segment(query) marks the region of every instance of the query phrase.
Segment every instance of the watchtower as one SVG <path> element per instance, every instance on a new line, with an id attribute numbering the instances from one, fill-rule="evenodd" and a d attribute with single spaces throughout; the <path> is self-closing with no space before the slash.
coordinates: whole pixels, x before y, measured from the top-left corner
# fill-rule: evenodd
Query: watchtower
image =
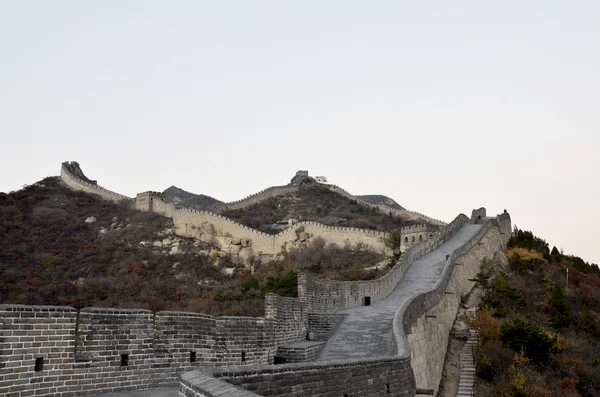
<path id="1" fill-rule="evenodd" d="M 295 176 L 292 179 L 290 183 L 291 186 L 295 186 L 299 185 L 305 180 L 310 178 L 309 175 L 308 170 L 301 170 L 297 171 Z"/>
<path id="2" fill-rule="evenodd" d="M 148 212 L 153 212 L 153 203 L 154 199 L 159 199 L 163 200 L 164 196 L 162 193 L 154 191 L 145 191 L 147 192 L 137 193 L 135 203 L 136 205 L 136 209 L 141 211 Z"/>

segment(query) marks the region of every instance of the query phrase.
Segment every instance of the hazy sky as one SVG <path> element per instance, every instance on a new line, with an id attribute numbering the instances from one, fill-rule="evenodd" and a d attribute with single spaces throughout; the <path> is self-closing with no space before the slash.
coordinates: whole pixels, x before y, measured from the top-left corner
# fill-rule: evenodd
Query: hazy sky
<path id="1" fill-rule="evenodd" d="M 599 264 L 600 182 L 600 1 L 311 1 L 50 1 L 0 0 L 0 191 L 14 190 L 50 175 L 58 175 L 61 161 L 77 160 L 87 175 L 109 189 L 132 196 L 144 190 L 162 190 L 172 185 L 230 202 L 269 186 L 287 183 L 298 169 L 308 169 L 311 175 L 322 175 L 355 194 L 385 193 L 406 207 L 448 221 L 481 205 L 496 214 L 507 208 L 518 227 L 532 230 L 553 245 Z"/>

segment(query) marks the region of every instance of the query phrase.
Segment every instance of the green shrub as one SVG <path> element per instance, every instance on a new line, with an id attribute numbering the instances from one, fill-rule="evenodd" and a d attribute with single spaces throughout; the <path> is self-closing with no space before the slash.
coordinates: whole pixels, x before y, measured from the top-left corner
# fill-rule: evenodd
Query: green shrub
<path id="1" fill-rule="evenodd" d="M 564 328 L 569 326 L 574 323 L 574 318 L 573 311 L 568 302 L 562 288 L 558 285 L 555 285 L 552 291 L 552 296 L 549 302 L 551 306 L 551 310 L 550 314 L 552 323 L 555 328 Z"/>
<path id="2" fill-rule="evenodd" d="M 582 330 L 590 335 L 600 339 L 600 325 L 590 310 L 586 308 L 585 310 L 580 313 L 580 318 L 579 325 Z"/>
<path id="3" fill-rule="evenodd" d="M 524 231 L 519 229 L 515 226 L 514 230 L 507 244 L 507 248 L 524 248 L 534 250 L 546 255 L 550 254 L 548 243 L 544 240 L 540 238 L 535 236 L 531 231 Z"/>
<path id="4" fill-rule="evenodd" d="M 500 336 L 503 343 L 518 352 L 524 351 L 528 358 L 538 363 L 547 363 L 549 359 L 550 354 L 556 352 L 555 343 L 556 345 L 556 337 L 549 336 L 545 328 L 528 320 L 517 317 L 513 320 L 507 321 L 501 326 Z"/>
<path id="5" fill-rule="evenodd" d="M 298 297 L 298 292 L 297 273 L 293 271 L 289 271 L 279 276 L 271 276 L 267 277 L 265 290 L 263 291 L 266 293 L 274 293 L 283 296 L 294 297 Z"/>

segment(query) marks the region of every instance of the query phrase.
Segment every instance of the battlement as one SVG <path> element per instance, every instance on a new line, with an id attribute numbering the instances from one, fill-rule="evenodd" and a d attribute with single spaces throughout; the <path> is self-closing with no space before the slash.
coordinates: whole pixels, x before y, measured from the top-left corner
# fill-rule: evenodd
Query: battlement
<path id="1" fill-rule="evenodd" d="M 133 202 L 138 210 L 158 213 L 173 219 L 178 234 L 188 237 L 199 238 L 199 228 L 208 223 L 214 225 L 219 232 L 240 238 L 251 239 L 254 250 L 264 254 L 273 255 L 279 253 L 285 244 L 297 240 L 296 231 L 300 227 L 304 227 L 308 233 L 325 238 L 328 242 L 342 245 L 349 241 L 365 243 L 378 250 L 387 250 L 382 241 L 386 234 L 384 232 L 348 227 L 329 226 L 314 222 L 302 222 L 275 235 L 271 235 L 244 225 L 217 213 L 186 208 L 177 208 L 173 203 L 167 202 L 161 192 L 147 191 L 138 193 L 134 199 L 107 190 L 80 178 L 83 173 L 76 162 L 64 162 L 61 171 L 61 179 L 71 188 L 99 195 L 104 199 L 115 201 L 125 200 Z M 286 186 L 273 186 L 238 201 L 223 204 L 222 209 L 241 209 L 268 198 L 299 190 L 299 185 Z M 434 226 L 423 224 L 403 227 L 401 231 L 405 236 L 402 243 L 403 250 L 413 243 L 426 240 L 438 229 Z M 410 213 L 409 211 L 400 211 L 384 206 L 373 205 L 357 198 L 338 186 L 322 184 L 331 190 L 360 203 L 365 206 L 389 212 L 395 215 Z M 299 170 L 296 175 L 299 179 L 307 178 L 308 170 Z M 416 219 L 432 219 L 424 216 Z M 441 220 L 433 222 L 441 225 Z M 72 173 L 76 172 L 79 176 Z"/>
<path id="2" fill-rule="evenodd" d="M 83 173 L 77 162 L 71 161 L 71 162 L 62 162 L 60 176 L 62 181 L 73 190 L 82 191 L 93 194 L 99 195 L 102 199 L 117 202 L 124 200 L 130 202 L 134 200 L 129 197 L 106 189 L 98 185 L 96 181 L 88 179 Z"/>
<path id="3" fill-rule="evenodd" d="M 162 192 L 154 191 L 144 191 L 146 192 L 137 193 L 136 197 L 139 197 L 150 196 L 164 198 L 164 194 Z"/>

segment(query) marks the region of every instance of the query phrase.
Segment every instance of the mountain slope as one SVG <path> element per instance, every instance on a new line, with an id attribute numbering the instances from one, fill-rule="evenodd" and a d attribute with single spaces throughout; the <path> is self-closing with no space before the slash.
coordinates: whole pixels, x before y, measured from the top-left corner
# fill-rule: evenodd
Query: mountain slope
<path id="1" fill-rule="evenodd" d="M 379 210 L 373 207 L 367 207 L 318 184 L 302 185 L 297 192 L 287 193 L 266 199 L 258 203 L 239 210 L 230 210 L 222 212 L 223 215 L 238 222 L 267 233 L 275 234 L 281 230 L 273 225 L 278 221 L 290 219 L 297 221 L 316 221 L 325 225 L 345 227 L 354 227 L 373 230 L 386 231 L 417 223 L 412 221 L 408 221 Z"/>
<path id="2" fill-rule="evenodd" d="M 399 210 L 404 210 L 405 208 L 400 205 L 394 200 L 386 196 L 382 195 L 360 195 L 356 197 L 361 199 L 371 204 L 380 205 L 385 205 L 391 208 Z"/>
<path id="3" fill-rule="evenodd" d="M 211 197 L 201 194 L 196 194 L 188 192 L 175 186 L 171 186 L 163 192 L 167 201 L 173 202 L 177 207 L 187 207 L 205 211 L 216 212 L 223 202 Z"/>

